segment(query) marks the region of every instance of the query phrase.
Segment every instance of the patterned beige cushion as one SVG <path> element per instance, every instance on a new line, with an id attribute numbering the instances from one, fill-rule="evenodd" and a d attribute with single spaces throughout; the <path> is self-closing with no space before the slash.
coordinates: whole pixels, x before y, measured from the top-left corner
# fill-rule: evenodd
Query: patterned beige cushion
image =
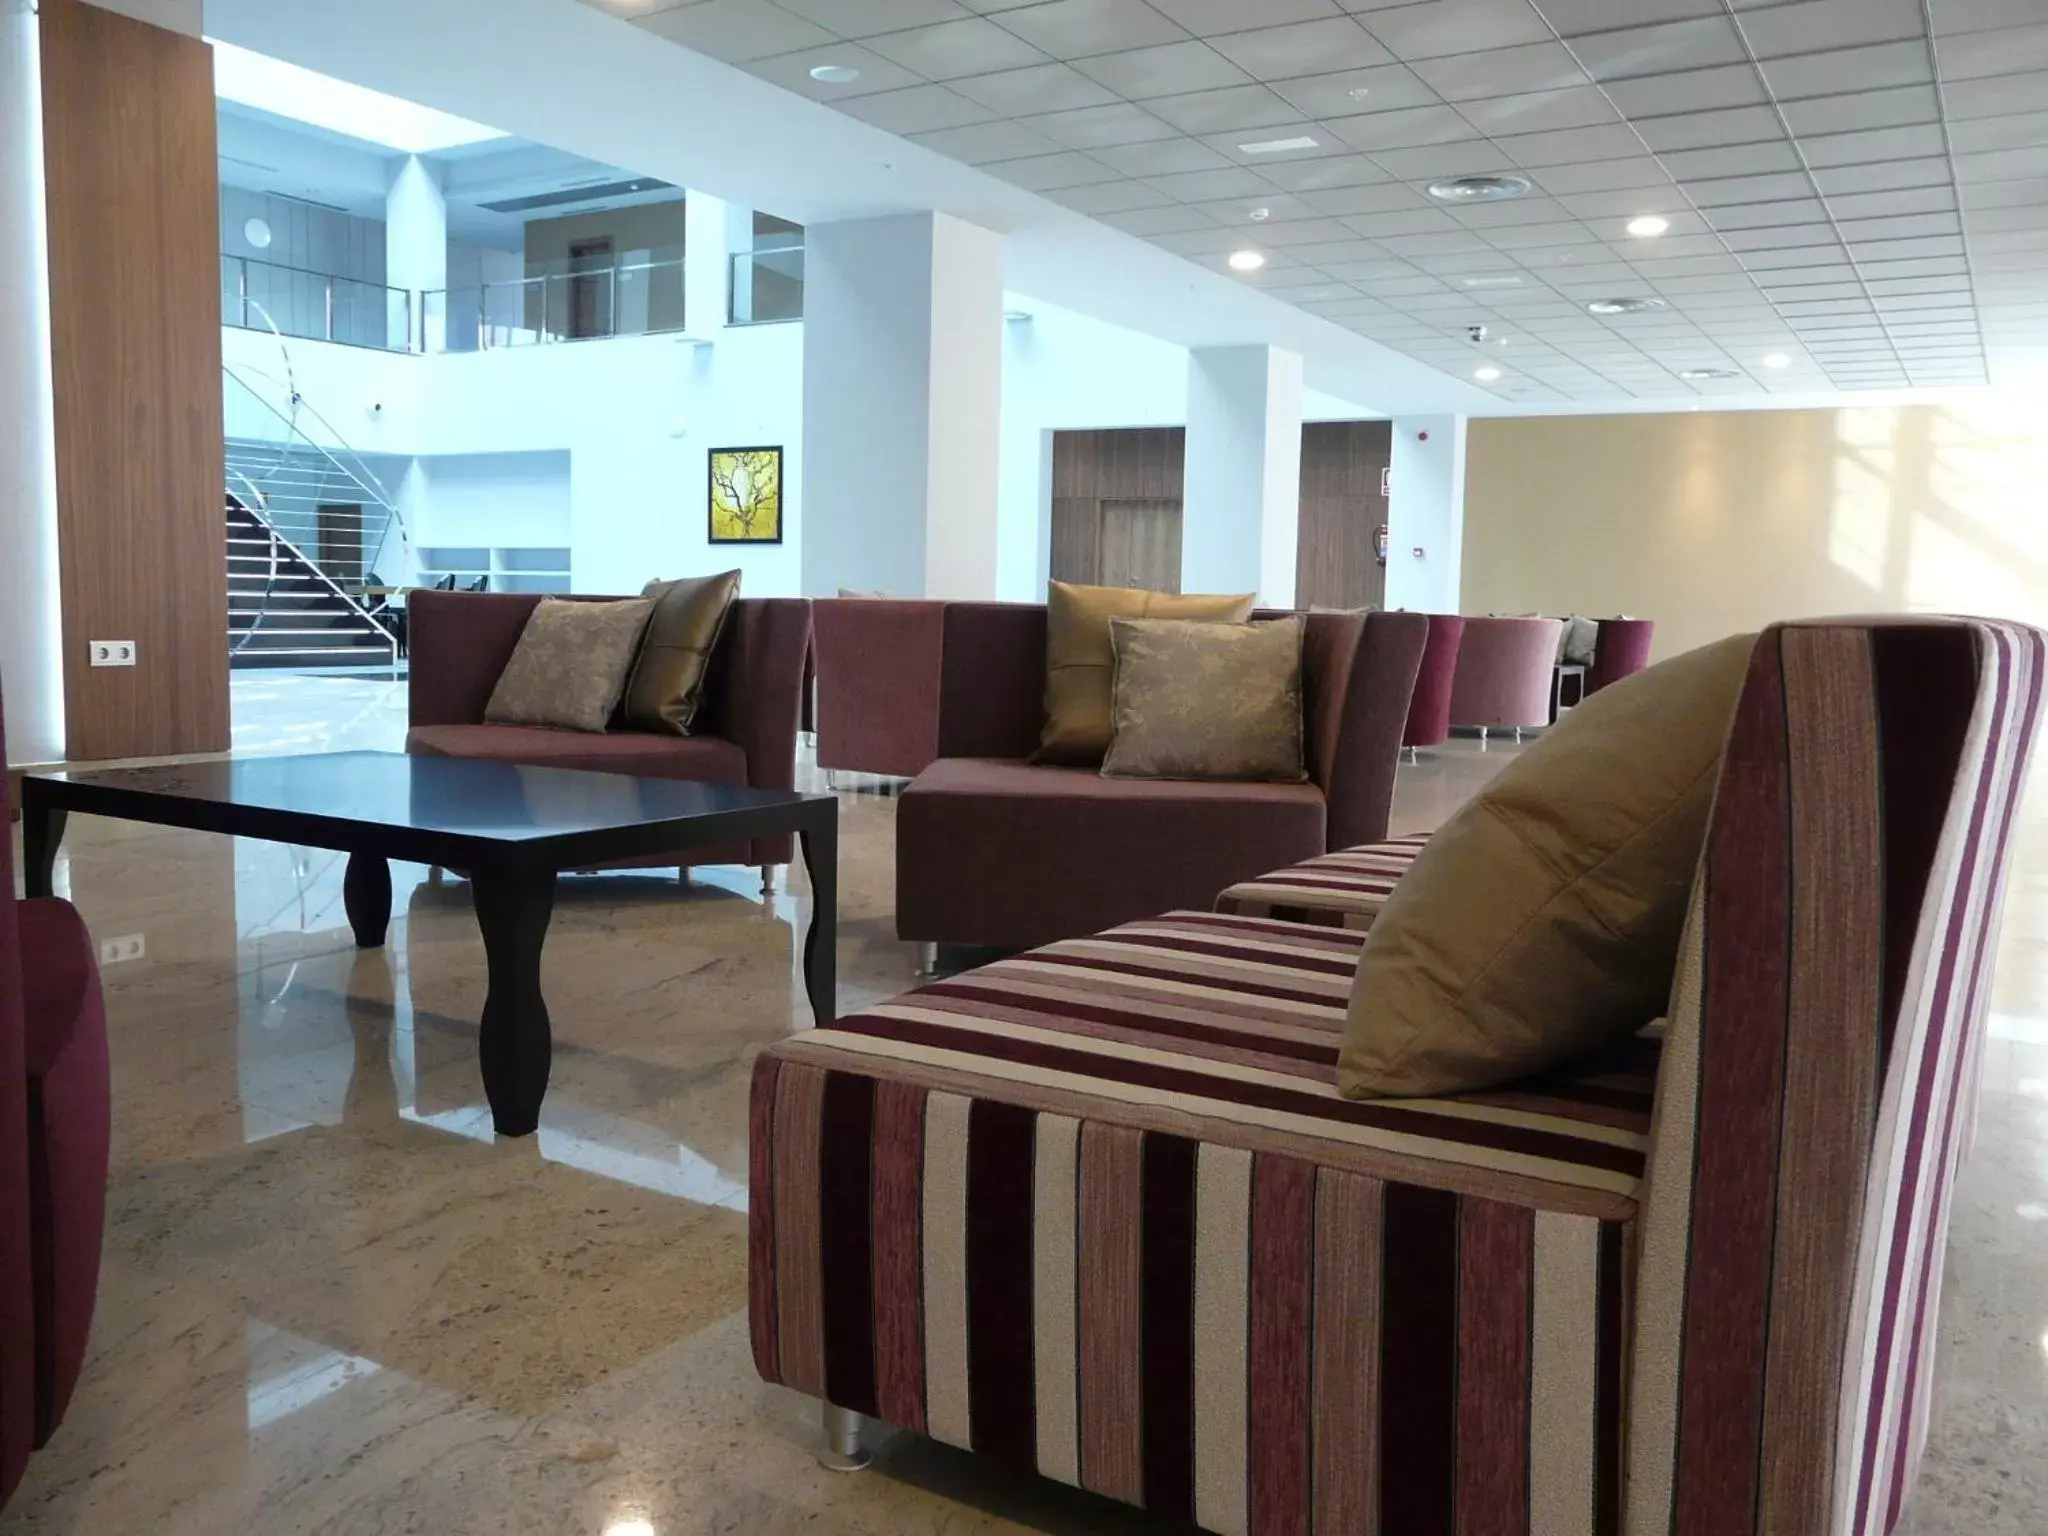
<path id="1" fill-rule="evenodd" d="M 534 608 L 485 710 L 486 723 L 548 726 L 592 732 L 604 731 L 618 704 L 655 602 L 647 599 L 576 603 L 547 597 Z"/>
<path id="2" fill-rule="evenodd" d="M 1046 724 L 1033 762 L 1099 766 L 1114 734 L 1112 707 L 1114 660 L 1109 625 L 1116 616 L 1209 621 L 1242 624 L 1251 616 L 1254 595 L 1184 595 L 1138 589 L 1082 585 L 1052 581 L 1048 591 Z"/>
<path id="3" fill-rule="evenodd" d="M 1221 624 L 1201 621 L 1115 618 L 1109 623 L 1116 661 L 1113 701 L 1114 737 L 1101 771 L 1107 776 L 1300 782 L 1305 779 L 1301 674 L 1302 618 L 1294 616 L 1260 624 Z"/>
<path id="4" fill-rule="evenodd" d="M 1667 1007 L 1679 939 L 1729 727 L 1756 640 L 1743 634 L 1688 653 L 1604 688 L 1565 716 L 1437 831 L 1395 886 L 1368 932 L 1352 991 L 1338 1080 L 1350 1098 L 1468 1093 L 1551 1069 L 1625 1040 Z"/>

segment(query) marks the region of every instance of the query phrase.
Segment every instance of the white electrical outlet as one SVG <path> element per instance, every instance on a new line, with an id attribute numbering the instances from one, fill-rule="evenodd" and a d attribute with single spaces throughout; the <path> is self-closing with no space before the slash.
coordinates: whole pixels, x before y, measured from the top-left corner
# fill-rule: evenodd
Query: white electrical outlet
<path id="1" fill-rule="evenodd" d="M 108 965 L 138 960 L 145 956 L 145 941 L 142 933 L 104 940 L 99 944 L 99 955 L 102 965 Z"/>
<path id="2" fill-rule="evenodd" d="M 131 640 L 89 640 L 90 666 L 95 667 L 133 667 L 136 663 L 136 643 Z"/>

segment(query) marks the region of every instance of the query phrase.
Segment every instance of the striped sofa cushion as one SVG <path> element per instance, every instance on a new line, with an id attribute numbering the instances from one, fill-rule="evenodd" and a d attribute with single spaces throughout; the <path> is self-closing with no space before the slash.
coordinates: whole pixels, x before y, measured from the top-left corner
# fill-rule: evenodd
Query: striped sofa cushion
<path id="1" fill-rule="evenodd" d="M 1428 841 L 1426 833 L 1350 848 L 1315 857 L 1256 879 L 1240 882 L 1224 891 L 1215 905 L 1218 912 L 1364 930 L 1369 927 L 1395 886 Z"/>
<path id="2" fill-rule="evenodd" d="M 1359 1104 L 1336 1095 L 1333 1068 L 1360 933 L 1232 915 L 1176 913 L 997 963 L 773 1046 L 756 1065 L 752 1094 L 749 1312 L 762 1375 L 843 1406 L 1222 1533 L 1458 1529 L 1618 1531 L 1623 1365 L 1631 1305 L 1630 1255 L 1659 1043 L 1649 1038 L 1580 1071 L 1464 1099 Z"/>

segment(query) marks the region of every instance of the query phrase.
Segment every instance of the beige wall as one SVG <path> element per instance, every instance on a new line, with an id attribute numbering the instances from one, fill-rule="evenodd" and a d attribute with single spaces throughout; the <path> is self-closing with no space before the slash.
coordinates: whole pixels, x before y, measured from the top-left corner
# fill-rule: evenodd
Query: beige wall
<path id="1" fill-rule="evenodd" d="M 1832 613 L 1962 611 L 2048 623 L 2048 412 L 2007 400 L 1969 405 L 1475 420 L 1470 426 L 1462 562 L 1464 612 L 1627 613 L 1656 619 L 1658 657 L 1782 618 Z"/>

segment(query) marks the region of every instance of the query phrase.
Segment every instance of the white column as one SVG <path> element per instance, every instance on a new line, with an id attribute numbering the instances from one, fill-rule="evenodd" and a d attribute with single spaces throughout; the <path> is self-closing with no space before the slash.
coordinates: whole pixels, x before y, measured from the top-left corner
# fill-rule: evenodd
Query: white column
<path id="1" fill-rule="evenodd" d="M 1249 346 L 1189 351 L 1187 428 L 1182 519 L 1182 590 L 1188 593 L 1257 591 L 1261 605 L 1282 608 L 1294 605 L 1299 518 L 1303 372 L 1300 355 L 1276 348 Z"/>
<path id="2" fill-rule="evenodd" d="M 727 273 L 725 298 L 721 318 L 734 315 L 752 319 L 753 268 L 750 261 L 732 262 L 733 254 L 752 253 L 754 242 L 754 210 L 748 207 L 728 203 L 721 205 L 725 211 L 721 271 Z"/>
<path id="3" fill-rule="evenodd" d="M 1389 544 L 1385 590 L 1386 608 L 1454 614 L 1459 611 L 1467 419 L 1459 416 L 1424 416 L 1393 420 L 1388 512 Z"/>
<path id="4" fill-rule="evenodd" d="M 50 763 L 64 758 L 64 695 L 39 58 L 37 23 L 27 0 L 0 0 L 0 698 L 4 698 L 8 761 L 15 765 Z"/>
<path id="5" fill-rule="evenodd" d="M 444 194 L 436 170 L 417 155 L 405 157 L 396 170 L 386 194 L 386 285 L 410 292 L 415 337 L 424 338 L 427 352 L 443 350 L 445 312 L 436 313 L 430 325 L 422 325 L 423 294 L 447 288 L 447 224 Z"/>
<path id="6" fill-rule="evenodd" d="M 726 324 L 728 318 L 727 277 L 732 207 L 723 200 L 693 189 L 686 192 L 685 217 L 684 321 L 687 335 L 704 337 Z"/>
<path id="7" fill-rule="evenodd" d="M 988 598 L 997 590 L 1004 255 L 1000 236 L 943 214 L 923 213 L 811 226 L 807 230 L 803 399 L 804 465 L 803 591 L 828 595 L 842 587 L 905 596 Z"/>

